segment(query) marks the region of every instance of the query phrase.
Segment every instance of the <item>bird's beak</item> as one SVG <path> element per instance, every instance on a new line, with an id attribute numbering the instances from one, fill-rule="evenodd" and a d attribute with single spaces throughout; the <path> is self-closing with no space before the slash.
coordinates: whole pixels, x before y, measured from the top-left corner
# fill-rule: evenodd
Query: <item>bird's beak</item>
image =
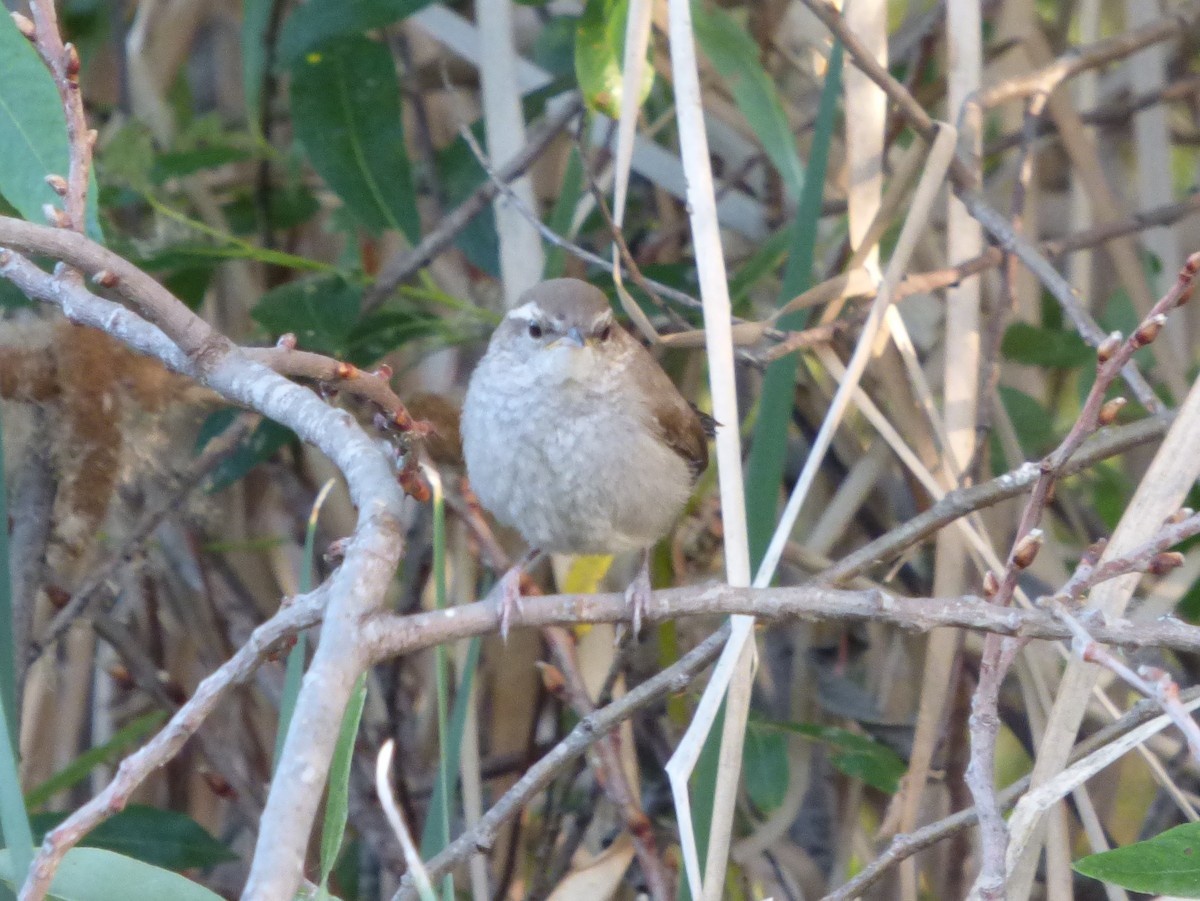
<path id="1" fill-rule="evenodd" d="M 560 343 L 566 344 L 578 348 L 582 348 L 586 346 L 586 342 L 580 331 L 577 327 L 573 327 L 567 330 L 567 334 L 560 339 Z"/>

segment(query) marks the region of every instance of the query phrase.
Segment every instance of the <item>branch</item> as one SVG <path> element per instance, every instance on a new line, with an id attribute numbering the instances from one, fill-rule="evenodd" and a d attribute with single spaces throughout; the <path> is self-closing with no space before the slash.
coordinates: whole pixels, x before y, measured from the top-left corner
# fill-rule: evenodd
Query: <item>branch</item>
<path id="1" fill-rule="evenodd" d="M 544 788 L 573 760 L 628 718 L 665 695 L 683 690 L 718 656 L 729 635 L 730 627 L 726 624 L 671 666 L 635 687 L 620 699 L 584 717 L 560 743 L 526 772 L 522 777 L 478 822 L 471 830 L 463 834 L 427 863 L 426 869 L 431 879 L 435 879 L 472 854 L 487 851 L 492 847 L 500 826 L 519 812 L 525 804 Z M 407 876 L 392 901 L 403 901 L 417 897 L 411 881 Z"/>
<path id="2" fill-rule="evenodd" d="M 1072 48 L 1048 65 L 1027 74 L 1002 82 L 983 92 L 979 98 L 980 106 L 988 108 L 1012 99 L 1023 98 L 1039 92 L 1049 92 L 1080 73 L 1125 58 L 1150 45 L 1188 34 L 1200 23 L 1200 2 L 1192 1 L 1173 12 L 1143 26 L 1084 47 Z"/>
<path id="3" fill-rule="evenodd" d="M 329 591 L 323 586 L 316 591 L 297 599 L 255 630 L 251 637 L 235 655 L 198 685 L 195 693 L 147 744 L 121 762 L 116 775 L 102 791 L 47 834 L 20 895 L 21 899 L 42 898 L 64 854 L 97 825 L 123 809 L 133 791 L 151 774 L 172 759 L 212 712 L 218 703 L 232 688 L 249 680 L 258 667 L 283 640 L 318 622 Z"/>
<path id="4" fill-rule="evenodd" d="M 177 371 L 191 375 L 226 398 L 256 410 L 285 425 L 322 451 L 342 472 L 360 515 L 344 563 L 328 582 L 330 607 L 317 651 L 300 694 L 283 755 L 267 801 L 245 898 L 292 897 L 302 871 L 302 863 L 345 704 L 355 679 L 366 665 L 358 633 L 363 618 L 380 607 L 403 547 L 399 516 L 402 496 L 389 460 L 349 415 L 326 404 L 313 393 L 248 358 L 141 270 L 78 234 L 0 217 L 0 245 L 65 259 L 92 274 L 146 314 L 150 322 L 119 305 L 93 295 L 60 268 L 51 275 L 16 253 L 0 249 L 0 272 L 32 297 L 59 305 L 71 320 L 100 328 L 139 351 L 152 354 Z M 41 901 L 60 859 L 83 834 L 73 817 L 48 836 L 20 896 L 22 901 Z"/>
<path id="5" fill-rule="evenodd" d="M 944 598 L 908 597 L 876 589 L 856 591 L 810 586 L 751 589 L 713 583 L 652 592 L 644 620 L 647 624 L 697 616 L 744 614 L 770 621 L 782 620 L 867 622 L 891 625 L 916 633 L 949 626 L 1026 639 L 1061 640 L 1071 638 L 1070 629 L 1047 610 L 999 608 L 972 595 Z M 361 632 L 371 664 L 448 642 L 496 632 L 499 627 L 499 610 L 491 601 L 481 601 L 441 611 L 430 611 L 404 616 L 383 612 L 369 619 Z M 539 627 L 628 622 L 630 613 L 622 593 L 585 595 L 565 594 L 523 598 L 523 609 L 513 617 L 513 627 Z M 1090 632 L 1097 641 L 1120 647 L 1166 647 L 1184 651 L 1200 651 L 1200 628 L 1176 619 L 1142 623 L 1120 621 L 1094 626 Z M 1132 561 L 1125 572 L 1138 569 Z"/>
<path id="6" fill-rule="evenodd" d="M 1095 348 L 1107 337 L 1088 312 L 1083 308 L 1071 287 L 1035 246 L 1015 233 L 1006 218 L 988 204 L 978 191 L 978 184 L 968 164 L 957 154 L 950 160 L 949 175 L 955 194 L 1003 250 L 1016 255 L 1052 294 L 1081 337 Z M 805 5 L 839 38 L 856 66 L 876 83 L 896 106 L 898 112 L 930 147 L 936 137 L 936 125 L 910 92 L 885 69 L 847 26 L 838 10 L 827 0 L 804 0 Z M 1132 393 L 1148 411 L 1156 413 L 1163 409 L 1152 389 L 1132 362 L 1121 372 Z"/>
<path id="7" fill-rule="evenodd" d="M 53 0 L 33 0 L 31 7 L 34 28 L 32 38 L 35 47 L 52 75 L 65 114 L 70 160 L 66 183 L 57 173 L 46 173 L 47 182 L 65 199 L 65 217 L 60 220 L 61 227 L 83 233 L 85 226 L 87 189 L 96 134 L 87 127 L 79 85 L 80 57 L 74 45 L 62 42 Z"/>

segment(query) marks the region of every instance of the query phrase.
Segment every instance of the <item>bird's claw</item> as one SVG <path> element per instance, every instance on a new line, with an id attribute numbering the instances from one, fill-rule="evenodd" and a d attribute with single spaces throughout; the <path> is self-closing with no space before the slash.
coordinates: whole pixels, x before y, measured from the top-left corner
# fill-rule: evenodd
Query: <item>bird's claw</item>
<path id="1" fill-rule="evenodd" d="M 643 563 L 636 575 L 625 591 L 625 599 L 631 611 L 633 637 L 635 641 L 639 636 L 643 616 L 648 612 L 652 588 L 651 587 L 648 564 Z"/>
<path id="2" fill-rule="evenodd" d="M 521 614 L 523 610 L 520 586 L 522 571 L 520 566 L 515 566 L 502 576 L 498 589 L 497 603 L 499 608 L 500 630 L 502 640 L 506 642 L 514 612 Z"/>

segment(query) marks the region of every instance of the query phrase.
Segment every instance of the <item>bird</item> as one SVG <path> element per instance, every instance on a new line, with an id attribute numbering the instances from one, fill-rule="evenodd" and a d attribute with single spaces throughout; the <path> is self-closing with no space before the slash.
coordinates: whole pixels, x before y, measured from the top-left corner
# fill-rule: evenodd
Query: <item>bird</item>
<path id="1" fill-rule="evenodd" d="M 626 591 L 636 635 L 650 598 L 649 550 L 671 530 L 708 463 L 708 442 L 717 425 L 688 402 L 647 349 L 617 322 L 601 289 L 577 278 L 547 279 L 527 290 L 495 329 L 485 353 L 470 377 L 461 418 L 462 444 L 469 482 L 480 502 L 500 522 L 517 530 L 531 550 L 498 583 L 501 633 L 506 638 L 514 613 L 520 609 L 520 576 L 539 552 L 579 555 L 641 551 L 640 569 Z"/>

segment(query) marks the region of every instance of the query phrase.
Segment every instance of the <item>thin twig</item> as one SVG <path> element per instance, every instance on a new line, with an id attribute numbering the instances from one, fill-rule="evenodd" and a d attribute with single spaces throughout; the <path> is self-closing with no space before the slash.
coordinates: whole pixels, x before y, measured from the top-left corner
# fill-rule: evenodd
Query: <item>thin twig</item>
<path id="1" fill-rule="evenodd" d="M 521 176 L 545 151 L 553 140 L 583 109 L 581 98 L 574 97 L 546 119 L 531 135 L 522 151 L 497 172 L 484 181 L 413 248 L 398 253 L 383 265 L 373 287 L 364 295 L 362 305 L 364 313 L 373 310 L 399 285 L 425 266 L 448 246 L 476 216 L 506 188 L 509 182 Z"/>

